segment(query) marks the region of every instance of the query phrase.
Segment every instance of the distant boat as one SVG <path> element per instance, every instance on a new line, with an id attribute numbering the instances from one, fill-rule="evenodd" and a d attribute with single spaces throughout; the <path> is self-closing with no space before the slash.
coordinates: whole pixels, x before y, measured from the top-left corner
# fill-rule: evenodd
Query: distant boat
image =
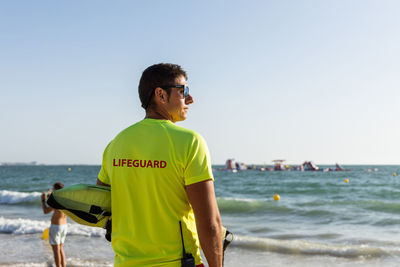
<path id="1" fill-rule="evenodd" d="M 281 171 L 286 170 L 285 166 L 284 166 L 283 162 L 287 161 L 283 159 L 278 159 L 276 160 L 271 161 L 274 162 L 274 169 L 272 170 L 277 171 Z"/>
<path id="2" fill-rule="evenodd" d="M 311 161 L 305 161 L 302 165 L 304 171 L 317 171 L 321 169 L 317 166 Z"/>

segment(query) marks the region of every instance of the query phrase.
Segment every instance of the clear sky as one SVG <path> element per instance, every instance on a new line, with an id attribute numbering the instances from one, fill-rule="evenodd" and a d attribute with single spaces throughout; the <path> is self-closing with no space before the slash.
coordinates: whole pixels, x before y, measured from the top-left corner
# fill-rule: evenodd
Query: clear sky
<path id="1" fill-rule="evenodd" d="M 0 162 L 16 162 L 37 161 L 48 164 L 100 164 L 104 148 L 119 131 L 143 118 L 144 114 L 138 99 L 137 86 L 141 73 L 147 66 L 161 62 L 179 63 L 188 73 L 190 90 L 195 102 L 191 107 L 187 120 L 178 125 L 196 130 L 206 138 L 214 164 L 220 164 L 230 157 L 246 163 L 270 164 L 273 159 L 285 159 L 290 163 L 301 163 L 305 160 L 312 160 L 317 164 L 400 164 L 400 15 L 400 2 L 380 0 L 304 1 L 232 1 L 33 1 L 0 1 Z"/>

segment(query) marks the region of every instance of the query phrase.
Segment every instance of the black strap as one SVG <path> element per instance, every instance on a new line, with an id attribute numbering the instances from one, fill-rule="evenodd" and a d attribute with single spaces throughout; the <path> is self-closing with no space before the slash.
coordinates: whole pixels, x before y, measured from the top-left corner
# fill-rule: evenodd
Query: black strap
<path id="1" fill-rule="evenodd" d="M 185 249 L 183 236 L 182 227 L 181 221 L 179 221 L 180 230 L 181 238 L 182 245 L 183 251 L 183 259 L 184 259 L 188 258 L 188 255 L 192 256 L 190 255 L 192 254 L 186 254 L 186 253 Z"/>
<path id="2" fill-rule="evenodd" d="M 105 237 L 107 241 L 111 242 L 111 238 L 112 226 L 112 222 L 111 218 L 108 218 L 107 222 L 106 223 L 106 232 Z"/>
<path id="3" fill-rule="evenodd" d="M 233 240 L 233 235 L 230 231 L 226 230 L 225 236 L 223 242 L 223 264 L 224 266 L 225 251 L 226 249 Z M 230 234 L 231 235 L 231 239 L 227 239 L 227 238 Z"/>
<path id="4" fill-rule="evenodd" d="M 179 221 L 180 229 L 181 239 L 183 250 L 183 257 L 181 260 L 181 266 L 184 267 L 195 267 L 195 260 L 191 253 L 186 253 L 185 249 L 183 236 L 182 227 L 181 221 Z"/>
<path id="5" fill-rule="evenodd" d="M 47 205 L 48 205 L 53 208 L 58 209 L 65 209 L 65 207 L 58 203 L 55 199 L 53 195 L 54 194 L 50 194 L 50 195 L 47 200 Z"/>
<path id="6" fill-rule="evenodd" d="M 233 234 L 230 231 L 226 230 L 225 239 L 224 237 L 223 246 L 223 251 L 224 253 L 226 249 L 233 240 Z M 227 238 L 230 234 L 232 237 L 229 241 Z"/>

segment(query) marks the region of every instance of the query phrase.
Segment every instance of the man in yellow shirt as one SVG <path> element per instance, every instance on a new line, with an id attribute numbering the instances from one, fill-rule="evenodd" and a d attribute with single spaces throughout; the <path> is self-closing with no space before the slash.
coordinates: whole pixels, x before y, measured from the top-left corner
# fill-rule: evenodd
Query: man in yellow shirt
<path id="1" fill-rule="evenodd" d="M 193 100 L 186 82 L 187 74 L 179 65 L 162 63 L 148 67 L 143 73 L 139 85 L 139 96 L 146 115 L 144 119 L 122 131 L 112 140 L 104 151 L 102 167 L 98 176 L 97 184 L 111 186 L 112 220 L 112 246 L 115 253 L 115 266 L 204 266 L 200 256 L 200 245 L 210 267 L 222 267 L 222 226 L 214 190 L 211 162 L 206 142 L 198 133 L 175 125 L 175 122 L 186 120 L 189 107 Z"/>

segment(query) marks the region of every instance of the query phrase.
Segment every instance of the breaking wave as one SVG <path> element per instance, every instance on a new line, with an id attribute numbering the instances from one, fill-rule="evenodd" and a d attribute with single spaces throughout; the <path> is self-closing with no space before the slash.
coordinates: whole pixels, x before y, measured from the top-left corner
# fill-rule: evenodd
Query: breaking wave
<path id="1" fill-rule="evenodd" d="M 37 220 L 23 219 L 20 218 L 16 219 L 11 219 L 0 217 L 0 233 L 9 234 L 21 235 L 28 234 L 41 234 L 46 228 L 50 226 L 50 222 L 48 220 L 44 221 Z M 105 230 L 101 228 L 85 226 L 74 223 L 68 223 L 68 235 L 94 236 L 99 237 L 104 236 Z"/>
<path id="2" fill-rule="evenodd" d="M 31 203 L 40 202 L 40 198 L 41 194 L 40 192 L 19 192 L 4 190 L 0 190 L 0 204 L 26 204 Z"/>

